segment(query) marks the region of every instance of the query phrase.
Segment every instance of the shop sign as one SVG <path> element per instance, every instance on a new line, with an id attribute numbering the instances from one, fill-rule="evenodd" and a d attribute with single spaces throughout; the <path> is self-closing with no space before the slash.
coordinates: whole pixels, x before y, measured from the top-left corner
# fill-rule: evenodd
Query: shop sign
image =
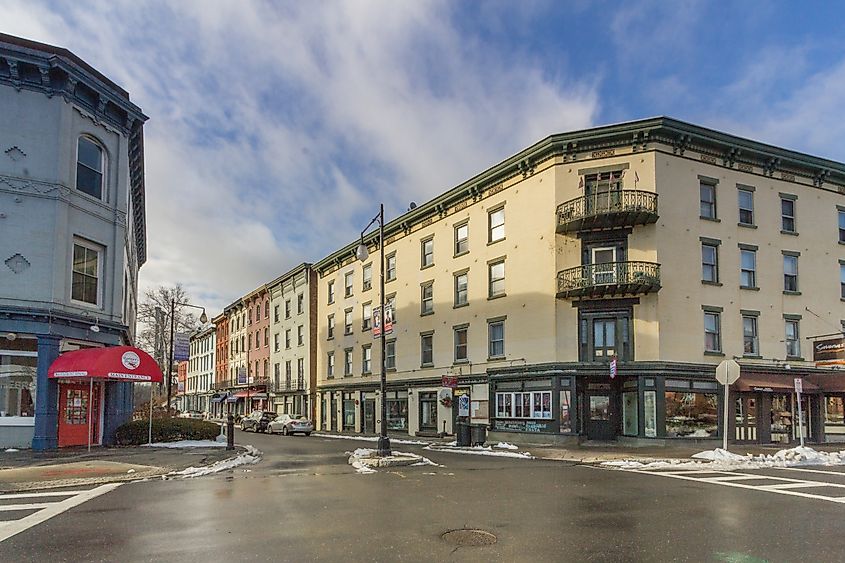
<path id="1" fill-rule="evenodd" d="M 552 432 L 552 423 L 532 420 L 494 420 L 494 426 L 497 431 L 506 431 L 529 432 L 533 433 Z"/>
<path id="2" fill-rule="evenodd" d="M 815 341 L 813 345 L 813 359 L 815 363 L 830 364 L 834 364 L 845 363 L 845 337 L 835 338 Z"/>
<path id="3" fill-rule="evenodd" d="M 444 375 L 442 378 L 442 382 L 441 387 L 455 389 L 457 386 L 458 379 L 457 376 L 448 375 Z"/>

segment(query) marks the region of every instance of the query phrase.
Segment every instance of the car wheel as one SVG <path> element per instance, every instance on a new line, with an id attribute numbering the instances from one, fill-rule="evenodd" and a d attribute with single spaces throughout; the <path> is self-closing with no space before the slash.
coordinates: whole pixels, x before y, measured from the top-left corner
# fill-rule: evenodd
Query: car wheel
<path id="1" fill-rule="evenodd" d="M 310 436 L 311 434 L 311 432 L 305 432 L 304 435 L 306 436 Z"/>
<path id="2" fill-rule="evenodd" d="M 246 430 L 246 425 L 242 423 L 241 424 L 241 430 L 245 432 Z"/>
<path id="3" fill-rule="evenodd" d="M 286 426 L 284 427 L 283 428 L 283 435 L 287 436 L 290 435 L 290 432 L 287 426 Z"/>

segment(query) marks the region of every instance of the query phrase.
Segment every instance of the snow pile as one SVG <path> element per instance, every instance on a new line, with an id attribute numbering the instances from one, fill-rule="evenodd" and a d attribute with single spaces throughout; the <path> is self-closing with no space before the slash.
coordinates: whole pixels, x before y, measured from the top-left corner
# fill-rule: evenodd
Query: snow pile
<path id="1" fill-rule="evenodd" d="M 642 461 L 632 460 L 610 461 L 601 463 L 602 466 L 620 469 L 655 470 L 669 469 L 726 471 L 818 465 L 845 465 L 845 450 L 837 452 L 816 451 L 810 447 L 797 447 L 780 450 L 772 454 L 761 454 L 755 456 L 751 454 L 742 455 L 734 454 L 720 448 L 697 453 L 692 456 L 693 460 L 682 460 Z"/>
<path id="2" fill-rule="evenodd" d="M 509 443 L 503 442 L 499 442 L 494 446 L 495 448 L 511 450 L 518 450 L 518 446 Z"/>
<path id="3" fill-rule="evenodd" d="M 10 453 L 19 452 L 19 450 L 15 448 L 6 448 L 8 449 L 4 450 L 6 453 Z"/>
<path id="4" fill-rule="evenodd" d="M 348 461 L 350 465 L 355 468 L 357 473 L 362 474 L 368 474 L 377 473 L 376 470 L 369 467 L 361 462 L 360 459 L 366 457 L 371 457 L 376 451 L 372 449 L 363 448 L 359 448 L 351 453 Z"/>
<path id="5" fill-rule="evenodd" d="M 437 467 L 444 467 L 443 465 L 439 464 L 436 463 L 425 457 L 421 457 L 421 459 L 419 462 L 411 464 L 411 466 L 424 466 L 429 465 Z"/>
<path id="6" fill-rule="evenodd" d="M 427 445 L 424 449 L 433 451 L 485 456 L 517 458 L 522 459 L 535 459 L 529 452 L 494 451 L 492 447 L 476 446 L 465 448 L 446 448 L 442 447 L 436 448 Z"/>
<path id="7" fill-rule="evenodd" d="M 226 442 L 218 442 L 214 440 L 180 440 L 182 441 L 166 442 L 159 442 L 142 445 L 148 447 L 167 448 L 187 448 L 210 447 L 226 447 Z"/>
<path id="8" fill-rule="evenodd" d="M 373 442 L 377 442 L 380 437 L 374 436 L 341 435 L 333 434 L 313 433 L 312 435 L 324 438 L 341 439 L 364 441 Z M 391 444 L 426 445 L 430 443 L 426 441 L 410 440 L 391 438 L 390 439 Z"/>
<path id="9" fill-rule="evenodd" d="M 193 478 L 232 469 L 241 465 L 256 464 L 261 458 L 261 452 L 252 446 L 247 445 L 246 452 L 235 457 L 219 461 L 209 466 L 197 467 L 189 467 L 184 470 L 171 473 L 171 475 L 177 475 L 186 478 Z"/>
<path id="10" fill-rule="evenodd" d="M 691 456 L 692 458 L 712 461 L 727 462 L 740 462 L 747 461 L 751 458 L 750 454 L 743 456 L 735 454 L 721 448 L 715 448 L 717 449 L 699 452 Z"/>

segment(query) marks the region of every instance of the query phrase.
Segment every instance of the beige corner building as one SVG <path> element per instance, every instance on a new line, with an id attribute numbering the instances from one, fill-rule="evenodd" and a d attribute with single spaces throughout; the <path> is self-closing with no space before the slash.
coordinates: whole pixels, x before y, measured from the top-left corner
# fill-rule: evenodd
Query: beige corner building
<path id="1" fill-rule="evenodd" d="M 274 398 L 274 410 L 281 414 L 288 414 L 313 418 L 315 414 L 316 382 L 316 292 L 315 275 L 310 263 L 304 263 L 267 284 L 271 307 L 270 331 L 272 335 L 270 345 L 271 381 L 270 385 Z"/>
<path id="2" fill-rule="evenodd" d="M 798 439 L 799 419 L 793 379 L 802 379 L 803 432 L 810 440 L 827 441 L 843 435 L 844 376 L 834 367 L 815 367 L 814 345 L 840 339 L 845 309 L 845 165 L 666 118 L 657 118 L 551 136 L 385 225 L 386 295 L 393 305 L 394 326 L 387 343 L 387 423 L 391 430 L 412 435 L 451 433 L 460 415 L 490 426 L 494 438 L 521 440 L 703 440 L 721 438 L 724 401 L 714 370 L 722 360 L 737 358 L 743 375 L 730 389 L 728 437 L 739 442 L 788 442 Z M 332 431 L 374 433 L 378 430 L 380 346 L 372 334 L 373 309 L 379 303 L 377 239 L 368 236 L 371 252 L 366 264 L 354 259 L 356 241 L 313 265 L 317 275 L 316 320 L 317 425 Z"/>

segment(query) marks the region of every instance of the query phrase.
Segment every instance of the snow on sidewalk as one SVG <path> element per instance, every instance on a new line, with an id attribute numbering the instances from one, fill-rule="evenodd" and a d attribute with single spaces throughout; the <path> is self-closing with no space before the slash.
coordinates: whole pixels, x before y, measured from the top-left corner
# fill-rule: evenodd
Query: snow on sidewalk
<path id="1" fill-rule="evenodd" d="M 234 457 L 216 462 L 212 465 L 199 467 L 189 467 L 183 470 L 170 473 L 171 476 L 180 476 L 184 478 L 192 478 L 202 476 L 227 470 L 244 465 L 255 464 L 260 461 L 262 453 L 253 446 L 246 445 L 246 452 Z"/>
<path id="2" fill-rule="evenodd" d="M 525 459 L 536 459 L 528 452 L 502 451 L 496 451 L 491 447 L 478 446 L 468 447 L 436 447 L 428 446 L 423 449 L 433 451 L 455 453 L 460 454 L 502 457 Z"/>
<path id="3" fill-rule="evenodd" d="M 311 435 L 324 438 L 339 439 L 354 440 L 372 442 L 377 442 L 379 438 L 378 436 L 368 436 L 346 435 L 315 433 Z M 392 438 L 390 439 L 391 444 L 422 445 L 427 445 L 431 443 L 427 441 L 411 440 Z"/>
<path id="4" fill-rule="evenodd" d="M 726 471 L 756 469 L 779 467 L 787 467 L 821 465 L 845 465 L 845 450 L 838 452 L 817 451 L 811 448 L 798 446 L 793 448 L 783 449 L 771 454 L 760 454 L 755 456 L 751 454 L 739 455 L 720 448 L 700 452 L 693 455 L 691 460 L 675 459 L 671 460 L 653 461 L 624 460 L 602 462 L 602 466 L 620 469 L 653 470 L 674 469 L 704 469 L 716 471 Z"/>
<path id="5" fill-rule="evenodd" d="M 225 447 L 227 442 L 218 442 L 214 440 L 180 440 L 182 441 L 166 442 L 160 442 L 145 444 L 142 445 L 146 447 L 169 448 L 187 448 L 210 447 Z"/>

